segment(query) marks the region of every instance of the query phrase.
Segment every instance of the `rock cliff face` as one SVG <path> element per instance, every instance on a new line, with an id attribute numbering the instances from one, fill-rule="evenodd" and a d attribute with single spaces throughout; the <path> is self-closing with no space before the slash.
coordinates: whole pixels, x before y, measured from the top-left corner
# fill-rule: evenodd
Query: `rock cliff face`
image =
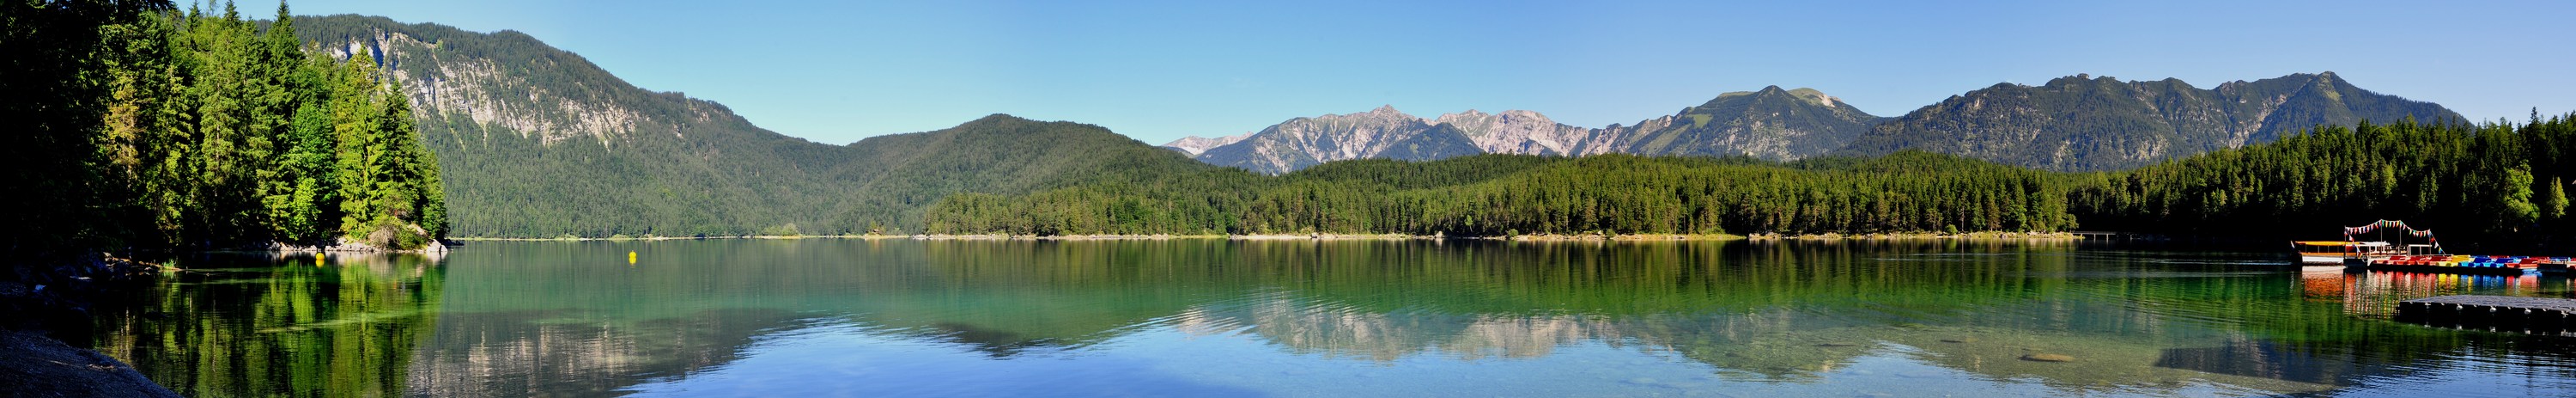
<path id="1" fill-rule="evenodd" d="M 1578 127 L 1558 123 L 1536 112 L 1523 110 L 1511 110 L 1490 115 L 1473 109 L 1464 112 L 1440 115 L 1434 122 L 1453 126 L 1469 137 L 1479 149 L 1487 153 L 1533 154 L 1546 155 L 1585 155 L 1602 153 L 1613 146 L 1601 130 Z"/>
<path id="2" fill-rule="evenodd" d="M 1213 139 L 1190 137 L 1164 145 L 1192 153 L 1201 161 L 1274 175 L 1329 161 L 1364 158 L 1427 160 L 1482 153 L 1582 156 L 1609 153 L 1698 156 L 1751 156 L 1774 160 L 1793 160 L 1835 149 L 1880 120 L 1813 89 L 1784 90 L 1774 86 L 1759 91 L 1726 93 L 1700 106 L 1684 108 L 1678 114 L 1642 121 L 1633 125 L 1586 128 L 1558 123 L 1535 111 L 1517 110 L 1489 113 L 1473 110 L 1424 119 L 1383 107 L 1370 112 L 1293 119 L 1246 136 Z M 1215 143 L 1200 152 L 1188 149 Z"/>
<path id="3" fill-rule="evenodd" d="M 1330 161 L 1367 158 L 1381 158 L 1405 160 L 1430 160 L 1481 153 L 1473 141 L 1453 127 L 1433 124 L 1428 120 L 1400 112 L 1388 105 L 1369 112 L 1297 118 L 1266 128 L 1236 142 L 1211 148 L 1195 157 L 1200 160 L 1215 165 L 1238 167 L 1267 174 L 1279 174 Z"/>
<path id="4" fill-rule="evenodd" d="M 1792 160 L 1821 155 L 1874 156 L 1907 149 L 1959 155 L 2034 168 L 2064 171 L 2118 170 L 2210 151 L 2266 142 L 2319 125 L 2352 125 L 2365 120 L 2379 122 L 2461 120 L 2460 115 L 2439 105 L 2366 91 L 2329 72 L 2223 84 L 2204 90 L 2175 79 L 2128 82 L 2086 75 L 2059 78 L 2041 86 L 2001 84 L 1963 94 L 1893 119 L 1873 116 L 1820 91 L 1771 87 L 1755 91 L 1725 93 L 1703 104 L 1630 125 L 1584 128 L 1557 123 L 1536 112 L 1515 110 L 1491 114 L 1472 110 L 1424 120 L 1384 108 L 1368 113 L 1295 119 L 1241 138 L 1185 138 L 1168 146 L 1207 149 L 1191 152 L 1201 161 L 1272 174 L 1285 173 L 1323 162 L 1359 158 L 1432 159 L 1476 153 L 1497 153 L 1578 156 L 1614 153 L 1660 156 L 1747 156 L 1770 160 Z M 1390 151 L 1397 142 L 1433 150 Z M 1472 151 L 1453 147 L 1461 136 Z"/>
<path id="5" fill-rule="evenodd" d="M 2273 141 L 2280 136 L 2320 125 L 2352 125 L 2364 120 L 2390 124 L 2410 117 L 2420 121 L 2461 120 L 2461 115 L 2435 104 L 2379 94 L 2356 87 L 2330 72 L 2319 74 L 2295 74 L 2279 78 L 2223 83 L 2214 89 L 2198 89 L 2176 79 L 2125 82 L 2109 77 L 2082 75 L 2059 78 L 2040 86 L 2001 84 L 1956 96 L 1878 125 L 1836 153 L 1852 155 L 1874 155 L 1909 149 L 1960 155 L 2029 167 L 2065 171 L 2126 169 L 2215 150 Z"/>
<path id="6" fill-rule="evenodd" d="M 1615 152 L 1645 155 L 1705 156 L 1749 156 L 1772 160 L 1793 160 L 1821 154 L 1839 147 L 1881 120 L 1814 89 L 1784 90 L 1775 85 L 1758 91 L 1726 93 L 1702 105 L 1683 109 L 1674 116 L 1648 120 L 1623 128 L 1614 126 L 1608 134 L 1621 140 Z"/>
<path id="7" fill-rule="evenodd" d="M 647 129 L 680 135 L 675 125 L 710 122 L 733 115 L 720 105 L 669 94 L 663 109 L 640 108 L 629 98 L 641 90 L 619 81 L 603 80 L 598 67 L 570 53 L 554 50 L 526 35 L 510 31 L 481 35 L 432 24 L 405 25 L 378 18 L 316 17 L 315 27 L 306 29 L 308 38 L 325 43 L 335 58 L 371 57 L 385 73 L 404 84 L 420 120 L 477 125 L 481 133 L 508 132 L 548 144 L 577 139 L 603 143 Z M 539 48 L 549 51 L 495 51 Z M 468 40 L 457 37 L 479 35 Z"/>

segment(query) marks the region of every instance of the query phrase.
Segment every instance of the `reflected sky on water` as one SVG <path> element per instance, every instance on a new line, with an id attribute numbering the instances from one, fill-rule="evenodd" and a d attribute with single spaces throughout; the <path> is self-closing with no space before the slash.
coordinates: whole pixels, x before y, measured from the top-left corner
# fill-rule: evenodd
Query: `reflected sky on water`
<path id="1" fill-rule="evenodd" d="M 214 255 L 180 260 L 194 271 L 166 281 L 131 309 L 101 317 L 97 349 L 128 361 L 172 389 L 193 395 L 666 396 L 1258 396 L 1772 396 L 1776 395 L 2183 396 L 2302 394 L 2345 396 L 2576 395 L 2576 359 L 2567 338 L 2432 328 L 2388 321 L 2396 301 L 2449 293 L 2569 297 L 2567 278 L 2304 272 L 2277 254 L 2126 249 L 2061 242 L 1865 241 L 1550 243 L 1383 241 L 943 241 L 810 239 L 680 241 L 475 243 L 443 258 Z"/>

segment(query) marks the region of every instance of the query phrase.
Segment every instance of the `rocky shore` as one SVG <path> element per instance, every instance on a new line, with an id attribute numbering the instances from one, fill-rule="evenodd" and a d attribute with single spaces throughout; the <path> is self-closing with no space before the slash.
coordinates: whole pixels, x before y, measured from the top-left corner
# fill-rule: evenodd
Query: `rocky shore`
<path id="1" fill-rule="evenodd" d="M 94 258 L 67 263 L 35 274 L 17 275 L 17 280 L 0 282 L 0 313 L 9 314 L 0 318 L 0 395 L 15 396 L 114 397 L 175 397 L 180 396 L 156 384 L 123 362 L 91 350 L 73 347 L 49 335 L 56 330 L 82 330 L 87 324 L 95 297 L 107 290 L 148 282 L 169 269 L 165 266 L 102 254 Z"/>
<path id="2" fill-rule="evenodd" d="M 288 243 L 273 243 L 260 247 L 249 248 L 245 251 L 262 251 L 284 253 L 443 253 L 450 251 L 450 244 L 437 240 L 429 240 L 422 248 L 405 250 L 384 248 L 364 242 L 341 238 L 329 245 L 300 245 Z"/>
<path id="3" fill-rule="evenodd" d="M 0 359 L 0 383 L 0 395 L 38 397 L 179 397 L 179 395 L 153 382 L 127 364 L 92 350 L 73 347 L 36 331 L 0 329 Z"/>

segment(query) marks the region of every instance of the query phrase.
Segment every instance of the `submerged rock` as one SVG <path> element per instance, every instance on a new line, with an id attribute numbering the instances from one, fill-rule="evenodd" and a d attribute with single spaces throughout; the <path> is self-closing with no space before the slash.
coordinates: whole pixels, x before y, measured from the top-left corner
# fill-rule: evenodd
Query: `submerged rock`
<path id="1" fill-rule="evenodd" d="M 2069 362 L 2074 360 L 2074 358 L 2066 355 L 2045 353 L 2034 353 L 2022 356 L 2020 359 L 2028 361 L 2043 362 Z"/>

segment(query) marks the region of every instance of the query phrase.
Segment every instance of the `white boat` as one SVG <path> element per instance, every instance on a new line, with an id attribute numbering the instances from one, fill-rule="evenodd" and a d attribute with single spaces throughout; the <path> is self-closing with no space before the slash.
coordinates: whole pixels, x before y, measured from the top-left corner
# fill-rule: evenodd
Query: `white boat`
<path id="1" fill-rule="evenodd" d="M 2365 261 L 2376 258 L 2402 254 L 2401 250 L 2386 242 L 2326 241 L 2294 241 L 2293 246 L 2298 253 L 2301 262 L 2307 264 L 2326 264 L 2343 265 L 2346 259 L 2361 259 Z"/>

